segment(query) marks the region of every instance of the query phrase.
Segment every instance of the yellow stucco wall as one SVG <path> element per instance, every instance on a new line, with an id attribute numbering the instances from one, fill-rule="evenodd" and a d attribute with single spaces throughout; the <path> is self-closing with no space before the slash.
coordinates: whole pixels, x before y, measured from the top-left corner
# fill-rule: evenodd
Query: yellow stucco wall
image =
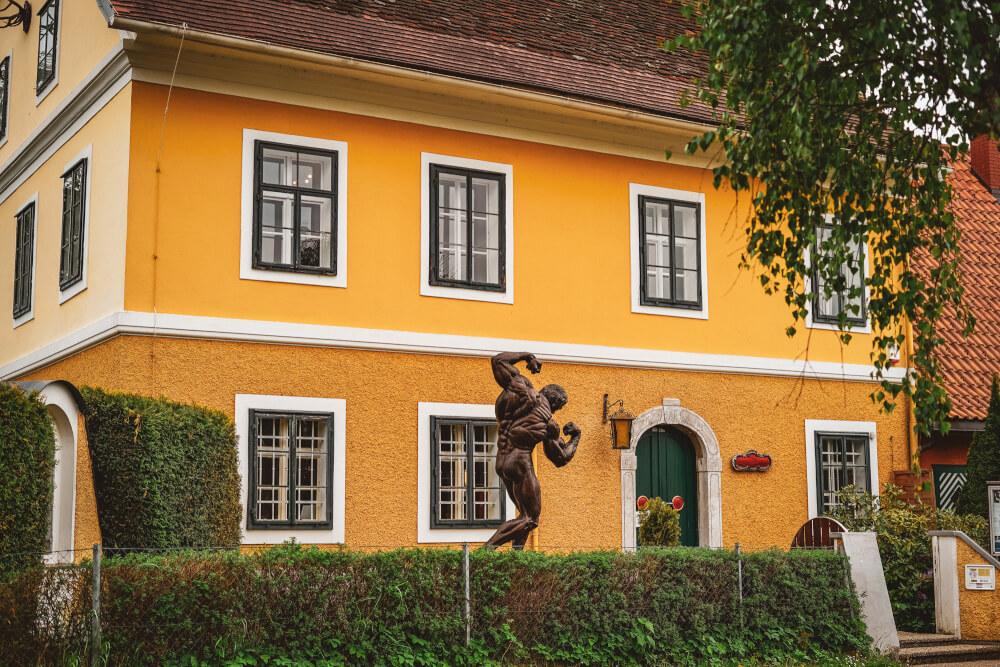
<path id="1" fill-rule="evenodd" d="M 12 53 L 11 83 L 8 140 L 0 149 L 0 163 L 5 162 L 29 136 L 87 76 L 120 41 L 118 32 L 108 28 L 95 0 L 60 0 L 61 19 L 58 52 L 57 82 L 44 99 L 36 106 L 36 84 L 39 32 L 39 21 L 36 13 L 45 2 L 32 2 L 32 20 L 27 34 L 18 26 L 0 31 L 0 59 Z"/>
<path id="2" fill-rule="evenodd" d="M 126 310 L 428 332 L 798 359 L 809 343 L 808 359 L 869 364 L 870 336 L 858 335 L 852 345 L 842 348 L 833 332 L 814 330 L 790 339 L 783 333 L 791 318 L 781 298 L 764 295 L 755 277 L 737 268 L 742 232 L 741 210 L 732 191 L 715 191 L 708 170 L 407 123 L 176 88 L 171 95 L 159 174 L 156 165 L 167 91 L 165 86 L 134 83 L 125 304 Z M 347 289 L 242 280 L 239 276 L 242 129 L 247 128 L 348 142 L 347 207 Z M 513 165 L 514 305 L 420 296 L 421 151 Z M 631 313 L 628 186 L 630 182 L 705 193 L 709 320 Z"/>
<path id="3" fill-rule="evenodd" d="M 959 604 L 961 635 L 964 640 L 1000 641 L 1000 588 L 993 591 L 985 591 L 965 590 L 965 565 L 984 565 L 986 560 L 962 539 L 957 539 L 957 570 L 959 594 Z"/>
<path id="4" fill-rule="evenodd" d="M 88 550 L 95 544 L 101 543 L 101 538 L 88 444 L 84 414 L 80 413 L 78 417 L 78 432 L 76 452 L 76 483 L 74 533 L 74 549 L 76 549 L 76 561 L 89 556 Z"/>
<path id="5" fill-rule="evenodd" d="M 123 301 L 125 254 L 130 86 L 127 86 L 0 205 L 0 312 L 5 319 L 0 327 L 0 364 L 17 359 L 108 315 L 121 310 Z M 63 303 L 59 303 L 59 263 L 60 256 L 63 171 L 88 145 L 92 145 L 89 219 L 87 227 L 87 289 Z M 13 330 L 11 317 L 13 296 L 14 246 L 17 212 L 37 193 L 34 287 L 34 319 Z"/>
<path id="6" fill-rule="evenodd" d="M 584 432 L 578 454 L 566 468 L 556 469 L 542 456 L 538 456 L 538 474 L 544 491 L 539 536 L 541 545 L 621 547 L 621 456 L 611 449 L 607 427 L 600 424 L 603 393 L 622 399 L 635 414 L 661 404 L 663 398 L 680 398 L 681 405 L 701 415 L 715 432 L 722 454 L 723 539 L 727 546 L 739 541 L 748 547 L 787 546 L 807 515 L 806 449 L 804 419 L 876 420 L 881 482 L 889 481 L 892 469 L 906 465 L 906 405 L 891 415 L 877 415 L 868 396 L 871 385 L 546 363 L 534 384 L 561 383 L 569 393 L 570 403 L 557 416 L 559 422 L 575 421 Z M 236 393 L 346 398 L 346 542 L 355 545 L 403 545 L 417 542 L 417 403 L 422 401 L 492 404 L 498 392 L 487 359 L 126 336 L 111 340 L 30 375 L 24 379 L 61 378 L 79 384 L 195 402 L 233 414 Z M 728 467 L 730 457 L 749 448 L 773 455 L 774 467 L 767 473 L 735 473 Z"/>

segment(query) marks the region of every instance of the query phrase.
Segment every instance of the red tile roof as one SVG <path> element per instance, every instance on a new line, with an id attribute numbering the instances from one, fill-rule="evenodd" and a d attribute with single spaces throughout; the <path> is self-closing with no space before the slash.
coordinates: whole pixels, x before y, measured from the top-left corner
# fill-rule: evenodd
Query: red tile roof
<path id="1" fill-rule="evenodd" d="M 956 320 L 946 317 L 939 330 L 947 342 L 940 350 L 947 391 L 953 403 L 952 418 L 980 420 L 985 418 L 990 395 L 990 378 L 993 373 L 1000 373 L 1000 204 L 971 170 L 969 159 L 964 159 L 952 165 L 954 170 L 950 177 L 953 190 L 952 209 L 957 217 L 957 223 L 962 233 L 960 244 L 963 255 L 962 270 L 966 292 L 965 299 L 977 320 L 974 334 L 964 340 Z"/>
<path id="2" fill-rule="evenodd" d="M 174 26 L 186 23 L 190 29 L 311 51 L 560 94 L 692 121 L 710 120 L 706 108 L 679 108 L 679 95 L 705 67 L 706 59 L 686 53 L 666 53 L 658 46 L 662 40 L 695 28 L 679 14 L 679 4 L 663 0 L 406 0 L 230 0 L 223 3 L 205 0 L 110 0 L 116 17 Z"/>

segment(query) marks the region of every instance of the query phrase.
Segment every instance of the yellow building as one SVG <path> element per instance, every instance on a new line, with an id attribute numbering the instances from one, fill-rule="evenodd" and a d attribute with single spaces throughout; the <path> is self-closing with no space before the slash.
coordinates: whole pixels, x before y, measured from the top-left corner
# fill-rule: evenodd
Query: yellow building
<path id="1" fill-rule="evenodd" d="M 637 495 L 681 496 L 685 544 L 786 546 L 801 523 L 836 501 L 839 485 L 852 482 L 875 489 L 910 462 L 909 406 L 881 415 L 870 399 L 869 328 L 861 318 L 852 346 L 841 346 L 829 320 L 846 306 L 837 298 L 815 303 L 805 335 L 784 336 L 790 317 L 782 300 L 764 296 L 755 277 L 737 268 L 746 202 L 712 186 L 711 162 L 681 149 L 709 120 L 703 111 L 679 108 L 677 98 L 696 64 L 658 49 L 659 40 L 687 28 L 671 5 L 585 6 L 569 3 L 359 2 L 346 9 L 304 3 L 119 0 L 47 0 L 29 24 L 2 29 L 4 132 L 0 163 L 0 308 L 13 315 L 0 332 L 0 379 L 55 380 L 190 401 L 228 412 L 237 421 L 247 541 L 402 545 L 483 541 L 512 509 L 492 468 L 496 433 L 489 357 L 499 351 L 531 351 L 545 364 L 535 384 L 559 383 L 570 397 L 555 419 L 578 424 L 584 434 L 575 460 L 561 469 L 536 456 L 544 508 L 533 542 L 545 546 L 634 547 Z M 628 450 L 614 451 L 604 415 L 605 395 L 637 415 Z M 731 459 L 752 450 L 773 457 L 766 472 L 737 471 Z"/>

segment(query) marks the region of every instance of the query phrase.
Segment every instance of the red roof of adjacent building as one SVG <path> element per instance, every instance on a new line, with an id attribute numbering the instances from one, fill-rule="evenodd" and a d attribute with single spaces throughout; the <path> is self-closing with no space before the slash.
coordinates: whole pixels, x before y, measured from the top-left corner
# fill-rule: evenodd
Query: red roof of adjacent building
<path id="1" fill-rule="evenodd" d="M 961 231 L 962 269 L 966 301 L 976 319 L 975 331 L 967 340 L 961 335 L 961 328 L 953 318 L 946 317 L 941 324 L 940 333 L 947 342 L 940 350 L 946 387 L 953 404 L 952 417 L 958 419 L 981 420 L 985 418 L 989 400 L 991 375 L 1000 372 L 1000 203 L 987 189 L 971 168 L 970 160 L 966 158 L 952 165 L 954 170 L 950 177 L 953 190 L 952 209 L 956 215 L 958 227 Z"/>
<path id="2" fill-rule="evenodd" d="M 707 59 L 688 53 L 665 53 L 660 46 L 661 41 L 697 27 L 680 15 L 680 4 L 661 0 L 638 2 L 611 0 L 233 0 L 223 3 L 201 0 L 110 0 L 116 17 L 178 27 L 186 23 L 189 29 L 310 51 L 559 94 L 697 122 L 711 120 L 710 111 L 703 107 L 679 108 L 680 95 L 704 69 Z"/>

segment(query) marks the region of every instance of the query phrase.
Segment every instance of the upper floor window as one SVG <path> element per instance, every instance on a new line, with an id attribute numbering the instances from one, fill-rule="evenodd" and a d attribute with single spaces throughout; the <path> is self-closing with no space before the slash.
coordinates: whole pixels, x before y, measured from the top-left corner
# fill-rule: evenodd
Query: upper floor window
<path id="1" fill-rule="evenodd" d="M 706 248 L 703 194 L 632 183 L 630 187 L 630 217 L 632 276 L 632 312 L 706 319 L 708 315 L 707 303 Z"/>
<path id="2" fill-rule="evenodd" d="M 840 273 L 843 280 L 829 286 L 823 276 L 814 268 L 813 277 L 812 322 L 839 325 L 841 313 L 845 314 L 847 323 L 863 326 L 867 324 L 864 284 L 865 251 L 862 245 L 853 240 L 848 243 L 848 260 L 841 266 Z M 817 242 L 811 252 L 816 256 L 830 256 L 828 242 L 832 235 L 834 227 L 830 225 L 822 225 L 816 229 Z"/>
<path id="3" fill-rule="evenodd" d="M 426 153 L 421 156 L 422 165 L 421 262 L 421 295 L 429 296 L 513 304 L 512 184 L 513 170 L 512 165 Z"/>
<path id="4" fill-rule="evenodd" d="M 35 229 L 35 202 L 33 201 L 20 210 L 16 217 L 14 284 L 13 315 L 15 321 L 31 313 L 33 302 L 33 276 Z"/>
<path id="5" fill-rule="evenodd" d="M 640 227 L 640 246 L 644 249 L 641 255 L 642 301 L 643 305 L 663 305 L 698 309 L 701 304 L 700 222 L 700 207 L 696 204 L 641 196 L 639 200 L 641 222 Z"/>
<path id="6" fill-rule="evenodd" d="M 59 289 L 64 290 L 82 281 L 84 277 L 86 222 L 87 159 L 81 159 L 63 174 L 63 197 L 61 243 Z"/>
<path id="7" fill-rule="evenodd" d="M 36 85 L 36 93 L 40 93 L 55 80 L 56 71 L 58 38 L 58 17 L 59 5 L 58 0 L 49 0 L 42 7 L 38 13 L 39 19 L 39 35 L 38 58 Z"/>
<path id="8" fill-rule="evenodd" d="M 243 129 L 241 212 L 240 279 L 340 287 L 346 287 L 347 260 L 346 209 L 347 143 L 339 141 Z"/>
<path id="9" fill-rule="evenodd" d="M 250 424 L 250 480 L 248 518 L 248 529 L 277 527 L 316 528 L 330 528 L 332 524 L 332 512 L 333 468 L 330 456 L 334 421 L 334 414 L 255 411 L 249 412 Z"/>
<path id="10" fill-rule="evenodd" d="M 432 479 L 431 524 L 433 528 L 464 527 L 496 527 L 505 520 L 505 494 L 502 482 L 496 470 L 497 440 L 497 424 L 495 420 L 483 419 L 432 417 Z"/>
<path id="11" fill-rule="evenodd" d="M 851 485 L 863 491 L 871 491 L 870 482 L 871 477 L 869 447 L 869 435 L 862 433 L 833 433 L 817 432 L 815 436 L 818 479 L 817 490 L 818 494 L 817 503 L 818 514 L 823 515 L 842 504 L 840 491 L 843 487 Z"/>
<path id="12" fill-rule="evenodd" d="M 337 152 L 256 141 L 255 176 L 254 269 L 304 272 L 335 275 L 337 271 Z"/>
<path id="13" fill-rule="evenodd" d="M 454 168 L 449 166 L 431 165 L 431 211 L 432 217 L 430 250 L 431 284 L 495 291 L 504 291 L 504 204 L 505 178 L 503 174 Z"/>
<path id="14" fill-rule="evenodd" d="M 9 92 L 11 75 L 10 69 L 11 65 L 11 55 L 7 55 L 0 63 L 0 142 L 6 140 L 7 136 L 9 110 L 10 90 Z"/>

